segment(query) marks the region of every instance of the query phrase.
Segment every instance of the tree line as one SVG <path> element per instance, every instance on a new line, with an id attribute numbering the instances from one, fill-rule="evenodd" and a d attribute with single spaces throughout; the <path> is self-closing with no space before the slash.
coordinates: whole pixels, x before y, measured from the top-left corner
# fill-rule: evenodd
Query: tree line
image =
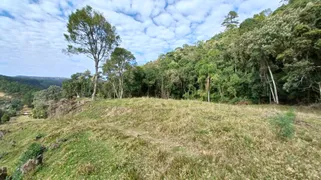
<path id="1" fill-rule="evenodd" d="M 266 10 L 239 23 L 236 11 L 230 11 L 221 25 L 225 27 L 225 31 L 216 35 L 208 41 L 201 41 L 193 45 L 185 45 L 172 51 L 162 55 L 156 60 L 141 66 L 136 65 L 134 55 L 125 49 L 118 47 L 121 38 L 116 34 L 116 28 L 111 26 L 101 13 L 95 11 L 88 6 L 71 14 L 68 24 L 68 34 L 64 35 L 70 44 L 65 52 L 76 54 L 83 53 L 94 60 L 95 72 L 92 77 L 90 72 L 78 73 L 72 76 L 70 80 L 64 82 L 63 91 L 69 97 L 77 96 L 87 97 L 91 94 L 93 98 L 97 95 L 106 98 L 115 98 L 149 96 L 163 98 L 188 99 L 199 99 L 214 102 L 226 102 L 233 103 L 245 101 L 251 103 L 281 103 L 285 104 L 312 103 L 319 102 L 321 98 L 321 7 L 320 1 L 292 0 L 273 12 Z M 98 70 L 101 65 L 102 71 Z M 99 64 L 104 61 L 103 65 Z"/>

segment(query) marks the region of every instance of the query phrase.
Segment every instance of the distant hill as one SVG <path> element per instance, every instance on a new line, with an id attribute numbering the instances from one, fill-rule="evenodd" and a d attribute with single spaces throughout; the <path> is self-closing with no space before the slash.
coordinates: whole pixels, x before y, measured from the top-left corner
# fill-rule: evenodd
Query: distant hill
<path id="1" fill-rule="evenodd" d="M 16 97 L 20 97 L 30 92 L 38 91 L 39 90 L 48 88 L 50 85 L 54 85 L 61 86 L 63 81 L 67 78 L 49 77 L 39 77 L 19 76 L 13 77 L 0 75 L 0 92 L 7 93 L 5 94 L 13 95 Z"/>
<path id="2" fill-rule="evenodd" d="M 38 86 L 32 86 L 32 85 L 25 82 L 19 81 L 12 77 L 4 76 L 0 75 L 0 92 L 7 94 L 13 95 L 17 97 L 23 96 L 25 94 L 29 92 L 33 92 L 42 89 Z"/>
<path id="3" fill-rule="evenodd" d="M 56 77 L 44 77 L 26 76 L 17 76 L 13 77 L 9 77 L 11 78 L 15 81 L 20 82 L 18 83 L 26 84 L 43 89 L 45 89 L 52 85 L 54 85 L 61 86 L 63 81 L 67 79 L 68 78 Z"/>

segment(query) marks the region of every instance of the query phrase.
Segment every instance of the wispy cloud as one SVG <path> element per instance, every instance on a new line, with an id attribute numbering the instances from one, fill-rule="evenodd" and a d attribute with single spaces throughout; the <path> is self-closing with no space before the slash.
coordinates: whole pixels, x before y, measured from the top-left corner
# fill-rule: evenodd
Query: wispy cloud
<path id="1" fill-rule="evenodd" d="M 122 46 L 128 49 L 134 53 L 139 64 L 154 60 L 161 54 L 173 49 L 184 44 L 193 44 L 200 40 L 206 40 L 222 30 L 221 23 L 227 13 L 231 10 L 237 10 L 241 20 L 260 12 L 265 9 L 270 8 L 273 10 L 279 6 L 279 0 L 175 0 L 107 0 L 103 1 L 99 0 L 0 0 L 0 74 L 17 75 L 62 76 L 67 77 L 76 72 L 80 72 L 88 69 L 92 70 L 93 65 L 92 61 L 83 56 L 68 56 L 62 53 L 62 49 L 66 47 L 66 43 L 62 34 L 66 31 L 66 26 L 69 14 L 76 9 L 84 7 L 86 5 L 90 5 L 95 9 L 103 13 L 110 23 L 117 27 L 117 32 L 122 38 Z"/>

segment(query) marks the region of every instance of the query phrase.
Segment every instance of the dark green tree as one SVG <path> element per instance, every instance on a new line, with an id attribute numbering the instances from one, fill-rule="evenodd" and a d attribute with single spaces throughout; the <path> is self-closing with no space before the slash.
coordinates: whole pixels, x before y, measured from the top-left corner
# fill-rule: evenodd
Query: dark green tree
<path id="1" fill-rule="evenodd" d="M 222 26 L 226 27 L 227 30 L 235 28 L 238 26 L 239 22 L 237 19 L 238 17 L 238 13 L 234 11 L 230 11 L 226 17 L 225 15 L 225 18 L 222 24 Z"/>
<path id="2" fill-rule="evenodd" d="M 117 47 L 113 52 L 110 59 L 104 64 L 103 69 L 104 74 L 107 76 L 108 81 L 110 81 L 114 92 L 118 99 L 119 98 L 123 98 L 124 92 L 124 80 L 125 72 L 131 70 L 136 64 L 135 58 L 133 54 L 129 51 L 123 48 L 121 48 Z"/>

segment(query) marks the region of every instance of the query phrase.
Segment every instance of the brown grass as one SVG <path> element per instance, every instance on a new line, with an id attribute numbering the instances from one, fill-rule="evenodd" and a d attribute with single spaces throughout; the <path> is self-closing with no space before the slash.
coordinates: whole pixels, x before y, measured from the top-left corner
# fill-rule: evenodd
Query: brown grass
<path id="1" fill-rule="evenodd" d="M 0 127 L 0 129 L 9 129 L 13 131 L 0 144 L 0 151 L 6 151 L 10 154 L 4 159 L 0 159 L 0 163 L 10 167 L 24 147 L 33 141 L 35 135 L 40 133 L 47 134 L 41 141 L 48 146 L 58 139 L 63 138 L 69 139 L 59 149 L 45 153 L 45 166 L 34 175 L 38 179 L 321 179 L 321 120 L 318 114 L 297 110 L 296 115 L 295 134 L 293 138 L 286 141 L 279 140 L 270 125 L 269 118 L 288 109 L 288 107 L 268 106 L 243 106 L 220 104 L 216 104 L 194 101 L 184 101 L 143 98 L 135 99 L 113 100 L 102 100 L 87 104 L 80 113 L 57 120 L 22 120 Z M 9 141 L 13 139 L 17 141 L 18 146 L 14 148 L 5 148 Z"/>

